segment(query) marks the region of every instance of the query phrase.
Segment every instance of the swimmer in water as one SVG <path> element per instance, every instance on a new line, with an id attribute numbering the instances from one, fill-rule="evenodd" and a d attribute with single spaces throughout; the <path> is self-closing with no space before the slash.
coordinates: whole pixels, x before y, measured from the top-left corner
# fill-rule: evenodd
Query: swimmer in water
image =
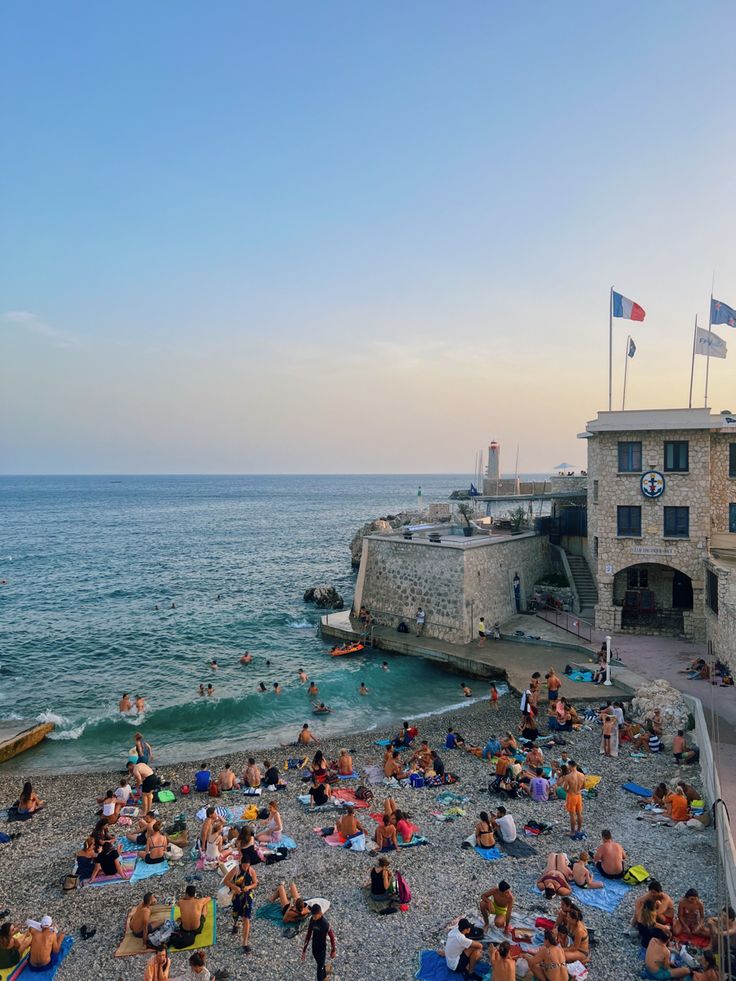
<path id="1" fill-rule="evenodd" d="M 271 662 L 268 658 L 266 661 L 266 666 L 270 666 L 271 664 Z"/>
<path id="2" fill-rule="evenodd" d="M 247 651 L 240 657 L 240 663 L 244 665 L 251 663 L 252 659 L 252 655 Z"/>
<path id="3" fill-rule="evenodd" d="M 298 676 L 300 683 L 304 683 L 308 681 L 308 677 L 306 673 L 303 668 L 300 668 L 298 672 Z"/>
<path id="4" fill-rule="evenodd" d="M 125 692 L 122 696 L 119 702 L 119 709 L 120 713 L 127 713 L 131 711 L 132 705 L 130 700 L 129 693 Z"/>
<path id="5" fill-rule="evenodd" d="M 311 681 L 309 686 L 307 690 L 308 695 L 312 696 L 318 694 L 318 687 L 314 681 Z"/>
<path id="6" fill-rule="evenodd" d="M 176 605 L 174 601 L 173 603 L 172 601 L 170 609 L 176 609 Z"/>
<path id="7" fill-rule="evenodd" d="M 465 683 L 461 683 L 461 687 L 464 695 L 467 699 L 472 696 L 472 691 L 469 686 Z"/>
<path id="8" fill-rule="evenodd" d="M 156 604 L 154 608 L 155 611 L 159 611 L 160 609 L 160 608 L 159 604 Z"/>
<path id="9" fill-rule="evenodd" d="M 214 670 L 218 670 L 218 666 L 217 659 L 213 658 L 210 663 L 210 667 Z"/>
<path id="10" fill-rule="evenodd" d="M 199 686 L 199 695 L 204 697 L 205 693 L 205 687 L 203 683 L 202 682 Z"/>
<path id="11" fill-rule="evenodd" d="M 359 689 L 359 694 L 361 695 L 365 695 L 369 694 L 369 690 L 367 688 L 365 684 L 365 682 L 361 682 Z"/>
<path id="12" fill-rule="evenodd" d="M 210 682 L 207 686 L 206 692 L 207 696 L 210 696 L 214 694 L 214 688 L 213 686 Z"/>
<path id="13" fill-rule="evenodd" d="M 259 689 L 262 693 L 267 691 L 265 684 L 261 681 L 259 684 Z"/>
<path id="14" fill-rule="evenodd" d="M 282 692 L 281 686 L 278 682 L 274 682 L 273 685 L 274 693 L 279 696 Z"/>
<path id="15" fill-rule="evenodd" d="M 387 671 L 389 670 L 389 667 L 387 662 L 385 661 L 383 661 L 381 666 L 382 670 Z"/>
<path id="16" fill-rule="evenodd" d="M 216 601 L 220 601 L 222 597 L 221 598 L 221 594 L 217 594 Z"/>
<path id="17" fill-rule="evenodd" d="M 313 710 L 315 714 L 326 714 L 330 713 L 331 709 L 326 706 L 324 702 L 320 702 L 318 706 L 315 706 Z"/>
<path id="18" fill-rule="evenodd" d="M 145 712 L 145 700 L 143 696 L 137 694 L 135 701 L 135 708 L 136 712 L 141 713 Z"/>

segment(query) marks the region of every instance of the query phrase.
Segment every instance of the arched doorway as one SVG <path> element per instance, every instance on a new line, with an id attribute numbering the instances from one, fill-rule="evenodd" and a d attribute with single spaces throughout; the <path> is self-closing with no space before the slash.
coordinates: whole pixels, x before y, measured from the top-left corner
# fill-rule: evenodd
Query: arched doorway
<path id="1" fill-rule="evenodd" d="M 681 571 L 658 563 L 637 563 L 621 570 L 614 576 L 613 603 L 621 608 L 621 630 L 637 633 L 654 633 L 681 634 L 684 629 L 683 611 L 693 609 L 693 590 L 691 578 Z"/>

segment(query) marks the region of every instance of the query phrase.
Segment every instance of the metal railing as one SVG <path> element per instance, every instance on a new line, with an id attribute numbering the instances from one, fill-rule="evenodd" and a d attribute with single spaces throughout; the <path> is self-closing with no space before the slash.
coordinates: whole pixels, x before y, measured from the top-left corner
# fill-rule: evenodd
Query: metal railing
<path id="1" fill-rule="evenodd" d="M 590 643 L 593 639 L 594 625 L 589 621 L 582 619 L 579 615 L 545 604 L 536 608 L 536 616 Z"/>

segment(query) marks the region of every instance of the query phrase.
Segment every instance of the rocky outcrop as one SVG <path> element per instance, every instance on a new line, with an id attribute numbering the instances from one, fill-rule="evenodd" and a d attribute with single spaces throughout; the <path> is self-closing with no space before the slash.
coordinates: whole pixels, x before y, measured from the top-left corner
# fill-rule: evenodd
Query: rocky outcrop
<path id="1" fill-rule="evenodd" d="M 663 721 L 663 733 L 668 743 L 679 728 L 687 729 L 689 710 L 680 692 L 663 679 L 657 679 L 639 687 L 631 703 L 631 713 L 634 720 L 642 724 L 653 715 L 655 709 L 659 707 Z"/>
<path id="2" fill-rule="evenodd" d="M 354 568 L 359 567 L 362 549 L 363 538 L 368 535 L 376 533 L 388 533 L 406 525 L 424 522 L 428 519 L 425 513 L 415 511 L 403 511 L 396 515 L 389 515 L 366 522 L 355 534 L 350 542 L 351 564 Z"/>
<path id="3" fill-rule="evenodd" d="M 303 597 L 305 602 L 313 602 L 319 609 L 332 609 L 339 610 L 344 608 L 344 602 L 342 597 L 332 585 L 320 585 L 306 590 Z"/>

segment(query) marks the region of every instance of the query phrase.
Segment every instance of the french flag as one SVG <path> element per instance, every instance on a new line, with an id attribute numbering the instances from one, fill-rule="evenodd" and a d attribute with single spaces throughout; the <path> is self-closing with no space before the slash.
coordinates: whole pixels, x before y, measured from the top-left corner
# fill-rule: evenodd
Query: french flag
<path id="1" fill-rule="evenodd" d="M 645 311 L 640 305 L 633 301 L 612 290 L 612 313 L 613 317 L 622 318 L 637 321 L 644 321 L 645 317 Z"/>

